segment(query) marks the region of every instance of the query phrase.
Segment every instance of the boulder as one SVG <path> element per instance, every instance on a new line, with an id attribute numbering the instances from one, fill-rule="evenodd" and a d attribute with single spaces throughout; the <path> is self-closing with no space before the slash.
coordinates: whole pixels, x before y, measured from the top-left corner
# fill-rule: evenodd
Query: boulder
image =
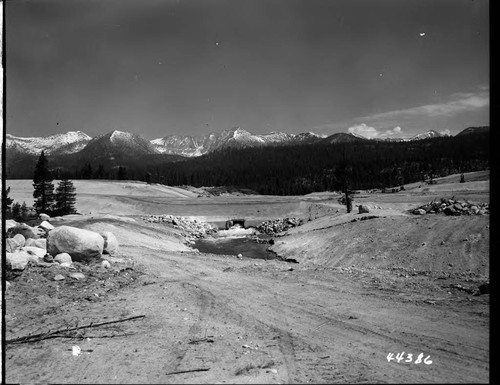
<path id="1" fill-rule="evenodd" d="M 69 253 L 61 253 L 59 254 L 58 254 L 54 257 L 54 261 L 60 263 L 58 264 L 68 263 L 72 263 L 72 259 Z"/>
<path id="2" fill-rule="evenodd" d="M 68 262 L 64 262 L 60 264 L 60 267 L 70 268 L 72 267 L 72 263 Z"/>
<path id="3" fill-rule="evenodd" d="M 6 255 L 6 267 L 11 270 L 24 270 L 26 267 L 31 258 L 31 257 L 27 252 L 23 251 L 18 251 L 11 253 L 7 252 Z"/>
<path id="4" fill-rule="evenodd" d="M 43 259 L 46 253 L 46 250 L 41 248 L 28 246 L 26 248 L 26 246 L 21 249 L 21 250 L 26 252 L 31 255 L 36 257 L 38 262 L 38 258 L 39 258 Z"/>
<path id="5" fill-rule="evenodd" d="M 46 250 L 47 246 L 47 241 L 45 238 L 41 238 L 37 239 L 29 238 L 31 239 L 26 240 L 25 246 L 28 246 L 41 248 Z"/>
<path id="6" fill-rule="evenodd" d="M 117 239 L 114 235 L 114 234 L 108 231 L 101 233 L 102 238 L 103 236 L 104 242 L 103 253 L 112 255 L 117 253 L 118 251 L 118 243 Z"/>
<path id="7" fill-rule="evenodd" d="M 93 231 L 78 228 L 70 226 L 61 226 L 49 232 L 47 240 L 47 251 L 52 255 L 56 255 L 60 253 L 68 253 L 74 261 L 89 261 L 96 258 L 100 258 L 103 252 L 104 244 L 104 240 L 101 235 Z"/>
<path id="8" fill-rule="evenodd" d="M 25 237 L 21 234 L 15 234 L 13 238 L 20 246 L 21 247 L 25 246 L 26 241 Z"/>
<path id="9" fill-rule="evenodd" d="M 50 221 L 51 217 L 47 214 L 43 213 L 40 213 L 39 216 L 42 221 Z"/>
<path id="10" fill-rule="evenodd" d="M 426 213 L 427 212 L 423 209 L 416 209 L 415 211 L 414 209 L 414 214 L 419 215 L 425 215 Z"/>
<path id="11" fill-rule="evenodd" d="M 105 260 L 103 260 L 101 264 L 102 267 L 106 269 L 109 269 L 110 268 L 110 264 L 109 261 Z"/>
<path id="12" fill-rule="evenodd" d="M 16 227 L 18 224 L 19 223 L 14 220 L 10 219 L 5 221 L 5 229 L 6 233 L 10 228 Z"/>
<path id="13" fill-rule="evenodd" d="M 54 226 L 48 222 L 46 221 L 44 221 L 37 226 L 47 231 L 50 231 L 54 229 Z"/>
<path id="14" fill-rule="evenodd" d="M 32 228 L 35 233 L 38 237 L 46 238 L 49 230 L 47 230 L 39 226 L 36 226 Z"/>
<path id="15" fill-rule="evenodd" d="M 19 223 L 15 226 L 10 228 L 7 232 L 7 236 L 13 237 L 13 236 L 17 234 L 21 234 L 23 235 L 25 239 L 32 238 L 36 239 L 40 237 L 39 236 L 34 228 L 23 223 Z"/>
<path id="16" fill-rule="evenodd" d="M 63 275 L 59 274 L 58 274 L 53 278 L 54 281 L 58 281 L 63 280 L 66 278 Z"/>
<path id="17" fill-rule="evenodd" d="M 16 239 L 12 238 L 6 238 L 5 241 L 6 252 L 12 253 L 21 248 L 20 244 L 18 243 Z"/>
<path id="18" fill-rule="evenodd" d="M 77 272 L 69 274 L 69 278 L 70 277 L 77 280 L 84 280 L 86 278 L 84 274 Z"/>
<path id="19" fill-rule="evenodd" d="M 369 213 L 369 209 L 368 206 L 364 205 L 360 205 L 359 208 L 359 212 L 360 214 L 365 213 Z"/>

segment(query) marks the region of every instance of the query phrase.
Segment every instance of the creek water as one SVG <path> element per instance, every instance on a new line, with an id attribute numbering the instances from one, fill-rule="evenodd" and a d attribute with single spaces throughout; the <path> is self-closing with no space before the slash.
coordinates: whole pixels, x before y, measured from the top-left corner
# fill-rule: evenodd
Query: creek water
<path id="1" fill-rule="evenodd" d="M 245 235 L 231 235 L 229 230 L 227 231 L 221 231 L 214 237 L 198 239 L 193 246 L 203 253 L 210 253 L 224 255 L 236 255 L 241 254 L 243 258 L 264 259 L 276 259 L 276 255 L 266 249 L 270 246 L 268 243 L 258 243 Z"/>

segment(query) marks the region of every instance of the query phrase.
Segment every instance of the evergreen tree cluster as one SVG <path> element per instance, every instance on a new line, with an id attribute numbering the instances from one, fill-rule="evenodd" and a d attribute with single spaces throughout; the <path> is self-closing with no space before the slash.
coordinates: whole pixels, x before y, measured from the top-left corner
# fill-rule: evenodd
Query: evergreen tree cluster
<path id="1" fill-rule="evenodd" d="M 33 196 L 35 199 L 33 209 L 38 213 L 45 213 L 55 215 L 65 215 L 75 213 L 76 192 L 72 181 L 64 177 L 60 181 L 54 194 L 53 176 L 48 164 L 48 160 L 42 150 L 42 152 L 34 169 L 33 184 L 34 189 Z"/>

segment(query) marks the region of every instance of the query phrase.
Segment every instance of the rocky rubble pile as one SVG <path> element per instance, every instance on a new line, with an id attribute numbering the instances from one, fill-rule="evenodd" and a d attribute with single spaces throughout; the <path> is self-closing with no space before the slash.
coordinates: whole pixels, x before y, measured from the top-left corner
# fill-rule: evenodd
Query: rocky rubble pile
<path id="1" fill-rule="evenodd" d="M 179 216 L 167 215 L 151 215 L 147 217 L 142 217 L 141 219 L 147 222 L 152 223 L 163 223 L 172 225 L 176 228 L 186 231 L 196 238 L 200 238 L 208 234 L 212 233 L 217 232 L 217 228 L 211 224 L 195 219 L 191 219 Z"/>
<path id="2" fill-rule="evenodd" d="M 9 271 L 23 271 L 30 261 L 36 265 L 47 267 L 57 263 L 63 267 L 71 268 L 73 261 L 89 262 L 102 258 L 102 254 L 116 254 L 118 250 L 118 242 L 115 236 L 109 232 L 99 233 L 92 231 L 69 226 L 54 227 L 49 223 L 51 219 L 48 215 L 43 214 L 43 221 L 40 225 L 32 227 L 24 223 L 8 220 L 5 244 L 6 248 L 6 266 Z"/>
<path id="3" fill-rule="evenodd" d="M 281 218 L 273 220 L 266 221 L 257 226 L 257 229 L 261 232 L 267 234 L 275 234 L 303 224 L 303 220 L 298 218 Z"/>
<path id="4" fill-rule="evenodd" d="M 464 200 L 458 200 L 442 198 L 439 200 L 434 200 L 417 208 L 410 210 L 410 213 L 417 215 L 421 215 L 438 213 L 442 213 L 449 216 L 470 215 L 482 215 L 489 214 L 489 203 L 475 203 Z"/>

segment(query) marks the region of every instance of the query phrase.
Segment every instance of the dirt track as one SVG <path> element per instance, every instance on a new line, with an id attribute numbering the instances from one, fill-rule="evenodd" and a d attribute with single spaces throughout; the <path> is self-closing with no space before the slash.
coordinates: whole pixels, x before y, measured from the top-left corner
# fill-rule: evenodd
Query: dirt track
<path id="1" fill-rule="evenodd" d="M 63 294 L 71 289 L 69 283 L 39 282 L 30 289 L 50 290 L 51 295 L 40 301 L 26 301 L 30 281 L 14 280 L 6 296 L 6 340 L 31 332 L 61 327 L 78 319 L 81 324 L 145 315 L 142 319 L 86 330 L 80 338 L 53 338 L 30 344 L 6 345 L 6 382 L 109 383 L 480 383 L 489 382 L 489 295 L 474 296 L 468 291 L 489 279 L 489 216 L 445 218 L 437 215 L 418 218 L 404 214 L 399 205 L 416 206 L 415 201 L 427 201 L 429 196 L 373 195 L 363 199 L 378 202 L 380 218 L 351 223 L 334 203 L 310 199 L 304 213 L 318 218 L 280 238 L 275 247 L 276 251 L 298 259 L 298 264 L 187 252 L 181 241 L 182 232 L 166 227 L 110 219 L 82 218 L 72 223 L 82 227 L 112 229 L 122 246 L 114 267 L 132 266 L 134 280 L 121 288 L 105 287 L 123 276 L 98 276 L 104 283 L 87 281 L 91 300 Z M 404 360 L 388 362 L 386 356 L 405 351 Z M 432 364 L 414 363 L 420 353 L 430 357 Z M 81 346 L 82 355 L 71 356 L 72 345 Z M 484 191 L 477 191 L 477 198 L 488 199 Z M 404 362 L 408 353 L 413 354 L 412 362 Z M 168 373 L 204 369 L 175 375 Z M 111 338 L 101 336 L 111 334 L 123 335 Z M 303 246 L 309 238 L 311 246 Z"/>

